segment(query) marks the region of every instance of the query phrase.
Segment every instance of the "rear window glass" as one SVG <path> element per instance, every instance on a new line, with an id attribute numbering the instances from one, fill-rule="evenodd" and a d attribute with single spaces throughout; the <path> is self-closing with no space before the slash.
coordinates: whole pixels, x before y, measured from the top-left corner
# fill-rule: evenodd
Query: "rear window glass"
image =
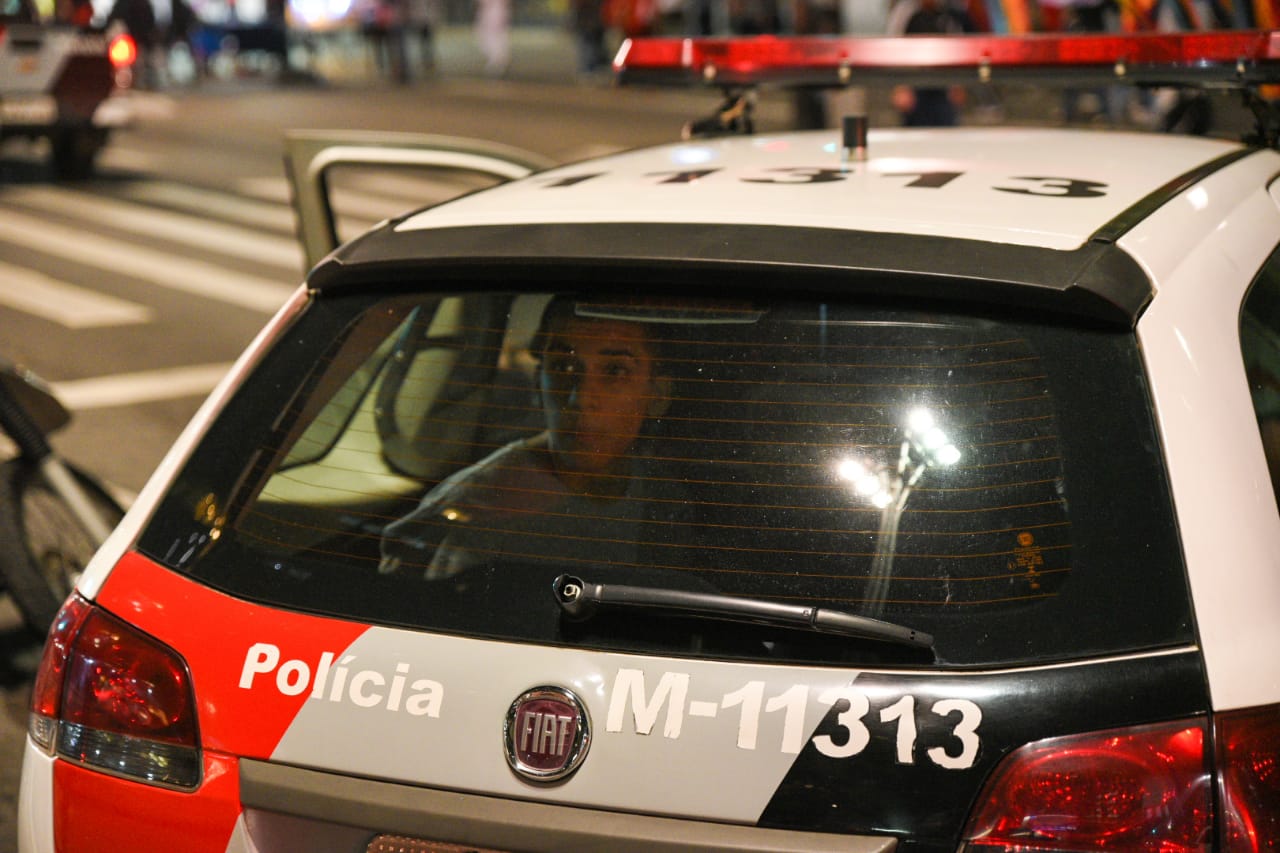
<path id="1" fill-rule="evenodd" d="M 756 297 L 740 300 L 472 292 L 453 295 L 322 300 L 311 307 L 244 387 L 191 460 L 142 539 L 145 553 L 221 589 L 259 601 L 366 621 L 477 636 L 620 650 L 749 658 L 968 666 L 1052 660 L 1157 647 L 1191 639 L 1182 564 L 1133 335 L 1066 324 L 849 303 Z M 574 623 L 562 617 L 551 588 L 564 573 L 591 583 L 722 594 L 768 602 L 830 608 L 926 631 L 937 639 L 932 651 L 769 626 L 625 610 Z"/>

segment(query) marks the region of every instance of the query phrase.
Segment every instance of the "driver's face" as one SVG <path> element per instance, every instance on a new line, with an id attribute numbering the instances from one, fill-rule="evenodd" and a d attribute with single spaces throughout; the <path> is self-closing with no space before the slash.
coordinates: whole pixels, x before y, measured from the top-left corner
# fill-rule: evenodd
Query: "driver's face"
<path id="1" fill-rule="evenodd" d="M 540 379 L 549 443 L 556 466 L 561 470 L 589 474 L 617 474 L 625 468 L 628 450 L 640 431 L 655 396 L 653 355 L 643 326 L 635 323 L 574 317 L 557 324 L 551 331 L 543 354 Z"/>

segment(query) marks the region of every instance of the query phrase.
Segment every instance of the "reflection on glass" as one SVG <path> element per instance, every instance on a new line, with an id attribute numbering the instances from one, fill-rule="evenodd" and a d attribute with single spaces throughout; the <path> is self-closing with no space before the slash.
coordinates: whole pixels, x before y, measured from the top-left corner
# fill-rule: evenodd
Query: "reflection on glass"
<path id="1" fill-rule="evenodd" d="M 881 511 L 876 550 L 872 563 L 866 597 L 866 611 L 868 615 L 879 615 L 883 611 L 895 555 L 899 525 L 911 492 L 929 470 L 955 465 L 963 456 L 927 408 L 911 409 L 906 418 L 896 466 L 879 465 L 872 460 L 860 457 L 846 457 L 837 464 L 837 476 L 851 484 L 856 494 Z"/>

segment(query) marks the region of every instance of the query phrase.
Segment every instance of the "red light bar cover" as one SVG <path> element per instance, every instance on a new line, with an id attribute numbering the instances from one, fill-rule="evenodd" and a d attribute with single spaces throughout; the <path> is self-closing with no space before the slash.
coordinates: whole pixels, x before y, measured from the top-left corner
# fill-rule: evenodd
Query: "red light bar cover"
<path id="1" fill-rule="evenodd" d="M 876 37 L 838 36 L 626 39 L 613 63 L 620 82 L 668 83 L 700 81 L 725 86 L 768 84 L 820 86 L 841 86 L 873 81 L 920 84 L 1028 80 L 1034 82 L 1126 82 L 1169 85 L 1184 84 L 1246 86 L 1280 82 L 1280 32 L 1251 30 L 1123 35 L 1065 34 Z"/>

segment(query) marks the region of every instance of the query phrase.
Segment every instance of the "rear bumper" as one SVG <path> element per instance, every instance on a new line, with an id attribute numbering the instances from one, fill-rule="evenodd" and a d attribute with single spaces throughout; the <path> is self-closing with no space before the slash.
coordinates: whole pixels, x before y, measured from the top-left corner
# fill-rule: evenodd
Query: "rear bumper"
<path id="1" fill-rule="evenodd" d="M 770 829 L 579 808 L 438 790 L 326 773 L 252 760 L 242 760 L 239 765 L 241 798 L 245 809 L 245 824 L 258 852 L 271 853 L 297 848 L 297 838 L 324 839 L 322 846 L 306 846 L 314 853 L 361 852 L 374 834 L 391 834 L 491 849 L 565 853 L 608 850 L 614 853 L 723 853 L 730 851 L 772 851 L 776 853 L 892 853 L 897 847 L 896 839 Z M 288 842 L 283 846 L 274 846 L 273 838 Z"/>
<path id="2" fill-rule="evenodd" d="M 27 737 L 22 767 L 17 820 L 18 853 L 54 853 L 54 839 L 52 802 L 54 758 L 44 753 Z"/>
<path id="3" fill-rule="evenodd" d="M 893 839 L 767 829 L 569 807 L 445 791 L 338 775 L 252 760 L 238 760 L 205 753 L 206 777 L 200 789 L 190 794 L 164 790 L 86 770 L 48 756 L 28 740 L 24 760 L 18 824 L 19 853 L 55 853 L 55 833 L 63 849 L 116 851 L 124 838 L 134 852 L 170 850 L 173 837 L 182 836 L 184 850 L 223 853 L 282 853 L 302 848 L 317 853 L 361 853 L 378 834 L 400 835 L 495 849 L 573 853 L 606 849 L 614 853 L 743 853 L 748 850 L 775 853 L 893 853 L 898 843 Z"/>
<path id="4" fill-rule="evenodd" d="M 18 817 L 18 853 L 52 853 L 56 850 L 73 850 L 79 853 L 116 853 L 124 848 L 136 853 L 163 853 L 174 850 L 175 838 L 180 838 L 183 853 L 247 853 L 254 848 L 236 844 L 241 811 L 235 758 L 208 751 L 204 752 L 204 781 L 200 788 L 190 793 L 168 790 L 86 769 L 68 761 L 48 756 L 28 739 L 24 757 Z"/>
<path id="5" fill-rule="evenodd" d="M 102 100 L 88 118 L 63 111 L 54 96 L 46 94 L 32 94 L 0 97 L 0 138 L 26 137 L 30 138 L 49 137 L 61 132 L 87 129 L 110 130 L 127 126 L 133 122 L 133 110 L 127 96 L 115 95 Z"/>

